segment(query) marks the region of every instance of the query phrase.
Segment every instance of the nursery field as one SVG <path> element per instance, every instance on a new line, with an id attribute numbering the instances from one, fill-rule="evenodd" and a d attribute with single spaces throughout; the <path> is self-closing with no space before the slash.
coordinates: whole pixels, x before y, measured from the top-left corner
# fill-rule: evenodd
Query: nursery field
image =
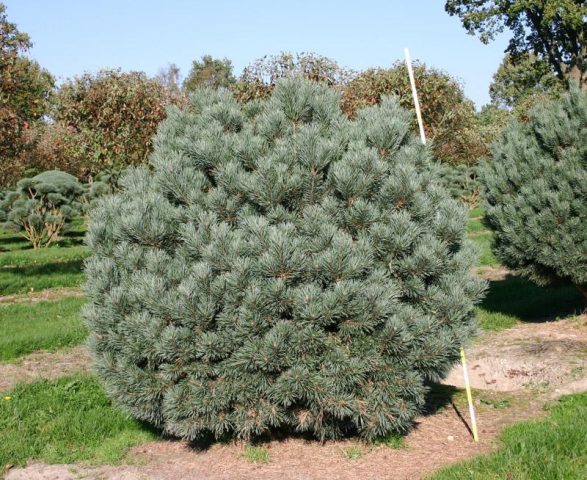
<path id="1" fill-rule="evenodd" d="M 468 236 L 479 246 L 480 256 L 477 274 L 489 280 L 489 292 L 477 310 L 482 332 L 468 351 L 474 395 L 479 418 L 481 440 L 477 445 L 470 437 L 466 401 L 460 372 L 456 367 L 446 381 L 431 390 L 425 415 L 417 420 L 415 429 L 405 437 L 387 437 L 370 446 L 354 439 L 323 444 L 301 438 L 270 438 L 255 444 L 225 443 L 194 445 L 160 438 L 157 432 L 131 419 L 110 402 L 91 371 L 84 341 L 87 332 L 79 315 L 84 299 L 80 286 L 83 282 L 82 264 L 87 252 L 83 244 L 84 227 L 80 219 L 63 239 L 47 249 L 32 251 L 23 240 L 6 231 L 0 231 L 0 462 L 6 479 L 43 478 L 166 478 L 183 479 L 186 471 L 199 478 L 344 478 L 431 478 L 435 479 L 506 478 L 578 479 L 587 477 L 587 395 L 583 391 L 587 390 L 587 320 L 581 295 L 572 287 L 543 288 L 514 276 L 498 264 L 490 250 L 491 234 L 482 224 L 483 210 L 471 210 Z"/>
<path id="2" fill-rule="evenodd" d="M 349 5 L 288 5 L 236 8 L 187 2 L 179 10 L 110 5 L 76 7 L 0 0 L 0 405 L 0 480 L 277 480 L 402 480 L 587 480 L 587 62 L 587 1 L 545 0 L 541 2 L 446 0 L 424 10 L 416 2 Z M 347 64 L 313 51 L 260 52 L 258 48 L 332 45 L 334 39 Z M 262 32 L 267 41 L 233 49 L 244 32 Z M 419 28 L 387 28 L 387 18 L 418 22 Z M 380 63 L 405 43 L 403 59 Z M 176 45 L 195 45 L 198 59 Z M 98 11 L 100 29 L 78 28 L 94 21 Z M 213 19 L 193 29 L 189 19 Z M 465 61 L 446 60 L 456 50 Z"/>

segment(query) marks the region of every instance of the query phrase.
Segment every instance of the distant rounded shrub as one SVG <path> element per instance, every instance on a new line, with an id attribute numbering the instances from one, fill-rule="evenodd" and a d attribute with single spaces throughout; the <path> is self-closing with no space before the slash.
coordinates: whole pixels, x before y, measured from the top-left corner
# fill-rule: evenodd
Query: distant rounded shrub
<path id="1" fill-rule="evenodd" d="M 553 282 L 569 282 L 576 285 L 587 297 L 587 94 L 575 88 L 558 100 L 538 107 L 531 111 L 528 121 L 523 123 L 516 122 L 505 128 L 500 139 L 493 145 L 491 161 L 485 163 L 480 170 L 487 212 L 487 221 L 495 233 L 494 251 L 503 264 L 541 285 Z"/>
<path id="2" fill-rule="evenodd" d="M 322 439 L 357 433 L 367 440 L 389 433 L 406 431 L 423 406 L 428 383 L 444 376 L 458 357 L 459 348 L 475 330 L 473 303 L 480 297 L 485 284 L 469 274 L 476 255 L 465 238 L 466 209 L 438 185 L 429 150 L 411 136 L 410 117 L 392 98 L 360 112 L 353 122 L 340 113 L 338 95 L 326 87 L 296 77 L 280 81 L 269 99 L 240 106 L 227 92 L 201 91 L 192 97 L 190 110 L 172 110 L 156 136 L 151 170 L 141 167 L 128 170 L 120 182 L 121 192 L 100 199 L 92 214 L 87 240 L 93 254 L 86 267 L 89 304 L 85 311 L 96 369 L 111 396 L 137 418 L 150 422 L 170 434 L 193 440 L 211 435 L 250 438 L 277 428 L 308 433 Z"/>
<path id="3" fill-rule="evenodd" d="M 479 202 L 480 186 L 477 177 L 477 166 L 469 166 L 462 163 L 457 165 L 443 165 L 439 173 L 441 181 L 444 186 L 449 192 L 453 198 L 457 199 L 462 201 L 470 206 L 474 206 Z"/>
<path id="4" fill-rule="evenodd" d="M 6 192 L 0 200 L 0 221 L 4 222 L 4 227 L 18 231 L 29 240 L 34 248 L 46 247 L 59 238 L 60 234 L 65 230 L 73 217 L 80 214 L 82 210 L 81 199 L 85 192 L 85 188 L 73 175 L 57 170 L 50 170 L 29 178 L 23 178 L 18 182 L 15 190 Z"/>

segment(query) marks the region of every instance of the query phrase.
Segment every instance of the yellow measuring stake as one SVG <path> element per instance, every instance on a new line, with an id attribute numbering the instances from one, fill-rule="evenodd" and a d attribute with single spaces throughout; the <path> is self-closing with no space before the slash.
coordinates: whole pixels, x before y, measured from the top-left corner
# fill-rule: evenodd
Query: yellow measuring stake
<path id="1" fill-rule="evenodd" d="M 412 65 L 408 48 L 404 49 L 405 60 L 411 86 L 418 124 L 422 144 L 426 145 L 426 138 L 420 108 Z M 469 380 L 464 349 L 461 347 L 460 353 L 467 396 L 470 418 L 474 441 L 478 443 L 478 434 L 475 411 L 472 398 L 472 394 Z"/>
<path id="2" fill-rule="evenodd" d="M 461 346 L 460 352 L 461 360 L 463 371 L 463 376 L 465 384 L 466 391 L 469 409 L 470 418 L 474 441 L 479 442 L 475 410 L 473 404 L 471 388 L 469 379 L 467 366 L 465 353 L 463 348 Z"/>

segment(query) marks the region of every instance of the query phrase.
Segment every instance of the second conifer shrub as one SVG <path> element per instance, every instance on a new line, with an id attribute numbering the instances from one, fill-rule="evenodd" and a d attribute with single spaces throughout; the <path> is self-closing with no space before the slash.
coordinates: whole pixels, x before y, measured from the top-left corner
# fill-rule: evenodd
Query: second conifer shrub
<path id="1" fill-rule="evenodd" d="M 574 87 L 558 100 L 539 106 L 530 112 L 528 123 L 515 122 L 504 130 L 499 140 L 493 145 L 491 161 L 484 163 L 480 171 L 488 223 L 495 233 L 494 251 L 505 266 L 541 285 L 552 283 L 573 283 L 587 299 L 587 94 Z"/>
<path id="2" fill-rule="evenodd" d="M 411 136 L 410 116 L 392 99 L 364 110 L 351 122 L 340 113 L 338 95 L 324 86 L 296 78 L 281 80 L 268 100 L 240 105 L 226 92 L 201 91 L 193 96 L 188 111 L 172 110 L 156 137 L 151 171 L 143 167 L 130 169 L 121 180 L 121 192 L 100 199 L 91 216 L 88 241 L 93 254 L 86 267 L 90 302 L 84 314 L 91 330 L 90 341 L 96 368 L 111 396 L 135 417 L 150 422 L 170 434 L 192 440 L 208 436 L 250 438 L 279 427 L 324 439 L 357 433 L 368 441 L 391 432 L 405 432 L 423 407 L 428 383 L 444 376 L 458 357 L 459 348 L 475 331 L 473 307 L 485 286 L 469 274 L 476 255 L 465 238 L 466 210 L 438 185 L 429 150 Z"/>

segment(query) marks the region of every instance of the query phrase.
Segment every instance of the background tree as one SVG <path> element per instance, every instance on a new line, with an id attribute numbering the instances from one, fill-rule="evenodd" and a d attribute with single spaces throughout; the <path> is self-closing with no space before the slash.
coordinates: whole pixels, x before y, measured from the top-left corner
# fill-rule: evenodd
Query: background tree
<path id="1" fill-rule="evenodd" d="M 487 146 L 491 145 L 499 136 L 503 128 L 516 117 L 512 111 L 499 107 L 491 103 L 482 107 L 480 112 L 477 113 L 477 127 L 478 133 L 483 143 Z"/>
<path id="2" fill-rule="evenodd" d="M 549 94 L 556 95 L 564 89 L 564 84 L 553 72 L 546 61 L 537 58 L 535 54 L 524 53 L 519 55 L 514 62 L 511 55 L 507 53 L 494 76 L 489 89 L 492 103 L 500 107 L 512 108 L 531 96 Z"/>
<path id="3" fill-rule="evenodd" d="M 535 55 L 539 60 L 547 63 L 554 74 L 562 81 L 577 81 L 583 89 L 587 89 L 587 7 L 586 0 L 447 0 L 445 6 L 447 13 L 460 17 L 465 28 L 470 34 L 477 34 L 484 44 L 494 39 L 496 35 L 508 29 L 512 34 L 507 50 L 513 63 L 523 62 L 530 55 Z"/>
<path id="4" fill-rule="evenodd" d="M 486 147 L 479 135 L 476 115 L 473 103 L 465 97 L 462 87 L 459 82 L 440 70 L 429 68 L 424 64 L 415 62 L 414 71 L 427 138 L 433 142 L 433 149 L 436 157 L 444 162 L 452 164 L 472 164 L 487 153 Z M 414 111 L 414 106 L 407 69 L 403 62 L 396 62 L 390 69 L 370 69 L 359 74 L 343 89 L 342 109 L 347 115 L 354 116 L 359 109 L 369 105 L 378 104 L 385 95 L 397 95 L 402 107 Z M 413 129 L 417 129 L 415 113 L 413 119 Z"/>
<path id="5" fill-rule="evenodd" d="M 48 107 L 47 103 L 53 88 L 54 82 L 52 76 L 35 62 L 23 56 L 32 45 L 29 36 L 19 31 L 15 25 L 7 20 L 5 5 L 0 3 L 0 185 L 6 185 L 13 184 L 22 174 L 26 167 L 21 160 L 20 156 L 28 145 L 24 138 L 25 133 L 35 122 L 39 121 L 46 112 Z"/>
<path id="6" fill-rule="evenodd" d="M 280 54 L 262 57 L 245 68 L 240 78 L 233 88 L 236 98 L 243 103 L 256 99 L 261 99 L 270 95 L 278 80 L 293 75 L 300 75 L 310 80 L 322 83 L 331 87 L 342 88 L 352 77 L 353 72 L 340 66 L 333 60 L 315 53 L 305 52 L 293 54 L 288 52 L 281 52 Z"/>
<path id="7" fill-rule="evenodd" d="M 573 283 L 587 296 L 587 94 L 575 88 L 555 102 L 539 106 L 532 111 L 527 122 L 515 122 L 504 129 L 499 140 L 492 147 L 492 160 L 483 164 L 480 173 L 486 206 L 488 223 L 495 232 L 494 252 L 506 266 L 540 284 L 563 281 Z"/>
<path id="8" fill-rule="evenodd" d="M 215 59 L 209 55 L 204 55 L 199 62 L 198 60 L 193 61 L 192 67 L 182 86 L 186 92 L 192 92 L 199 88 L 205 87 L 218 88 L 230 88 L 236 81 L 233 75 L 233 70 L 232 63 L 228 58 L 221 59 Z"/>
<path id="9" fill-rule="evenodd" d="M 181 98 L 166 90 L 160 83 L 141 72 L 122 72 L 118 70 L 104 70 L 94 74 L 86 74 L 68 81 L 62 85 L 55 95 L 52 122 L 39 128 L 35 133 L 36 150 L 35 157 L 31 161 L 38 169 L 60 168 L 79 177 L 92 176 L 105 169 L 145 163 L 152 148 L 152 139 L 159 123 L 166 117 L 166 108 L 169 104 L 180 102 Z"/>
<path id="10" fill-rule="evenodd" d="M 423 407 L 428 382 L 444 376 L 459 357 L 459 348 L 475 330 L 473 307 L 485 285 L 470 274 L 476 255 L 466 236 L 467 210 L 441 187 L 429 152 L 410 131 L 411 116 L 391 98 L 360 112 L 352 122 L 341 113 L 339 95 L 330 87 L 298 77 L 279 80 L 269 100 L 240 105 L 228 91 L 200 90 L 193 95 L 190 111 L 173 110 L 159 130 L 151 168 L 128 169 L 119 194 L 102 198 L 92 213 L 87 240 L 94 256 L 87 262 L 89 304 L 84 314 L 91 331 L 90 343 L 96 368 L 112 397 L 134 415 L 186 440 L 231 435 L 247 439 L 280 427 L 307 433 L 322 439 L 357 433 L 368 440 L 393 432 L 405 432 Z"/>
<path id="11" fill-rule="evenodd" d="M 175 94 L 180 94 L 181 86 L 181 72 L 179 67 L 175 63 L 170 63 L 164 68 L 160 68 L 155 78 L 166 90 L 174 93 Z"/>
<path id="12" fill-rule="evenodd" d="M 31 178 L 24 178 L 19 181 L 14 191 L 9 191 L 0 202 L 0 221 L 4 221 L 4 227 L 18 231 L 31 243 L 34 249 L 48 246 L 58 239 L 73 217 L 80 214 L 82 209 L 81 201 L 85 190 L 75 177 L 67 173 L 57 170 L 44 172 Z"/>

